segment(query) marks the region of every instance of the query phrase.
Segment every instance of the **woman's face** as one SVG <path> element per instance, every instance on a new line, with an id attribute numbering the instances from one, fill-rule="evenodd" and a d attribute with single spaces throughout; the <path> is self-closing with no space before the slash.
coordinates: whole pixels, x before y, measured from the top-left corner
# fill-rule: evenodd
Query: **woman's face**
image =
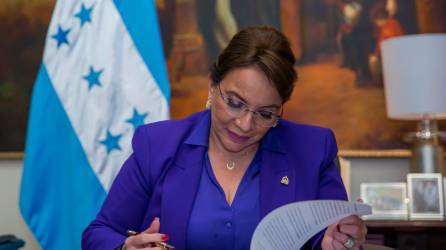
<path id="1" fill-rule="evenodd" d="M 220 89 L 223 96 L 230 98 L 233 102 L 246 103 L 249 109 L 255 111 L 272 112 L 279 115 L 281 110 L 282 99 L 276 89 L 263 72 L 255 67 L 247 67 L 235 69 L 229 72 L 220 83 L 219 87 L 210 85 L 210 92 L 212 103 L 211 107 L 212 111 L 211 136 L 214 141 L 226 150 L 230 152 L 240 152 L 258 144 L 270 127 L 260 126 L 256 121 L 256 115 L 251 112 L 245 112 L 239 117 L 234 116 L 229 110 L 228 104 L 224 101 L 220 93 Z"/>

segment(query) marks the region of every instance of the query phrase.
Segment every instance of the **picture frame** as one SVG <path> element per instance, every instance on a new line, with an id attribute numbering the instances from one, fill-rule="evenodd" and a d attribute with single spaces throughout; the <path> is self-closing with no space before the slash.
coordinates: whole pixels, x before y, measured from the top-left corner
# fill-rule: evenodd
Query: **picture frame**
<path id="1" fill-rule="evenodd" d="M 446 209 L 446 196 L 445 198 L 446 194 L 446 177 L 443 177 L 443 199 L 444 209 Z"/>
<path id="2" fill-rule="evenodd" d="M 409 199 L 409 215 L 410 219 L 436 219 L 441 220 L 444 216 L 444 212 L 443 179 L 441 174 L 437 173 L 409 173 L 407 176 L 407 180 Z"/>
<path id="3" fill-rule="evenodd" d="M 299 73 L 299 79 L 292 97 L 286 105 L 283 118 L 297 122 L 331 128 L 336 135 L 341 157 L 406 157 L 409 153 L 410 144 L 404 143 L 400 138 L 416 126 L 411 122 L 389 120 L 386 115 L 383 87 L 380 74 L 372 74 L 371 80 L 362 81 L 361 76 L 355 69 L 362 68 L 355 63 L 346 67 L 343 63 L 343 52 L 350 50 L 341 49 L 340 38 L 346 27 L 342 23 L 345 18 L 343 9 L 334 1 L 321 0 L 249 1 L 233 1 L 217 15 L 216 2 L 203 0 L 191 1 L 155 0 L 171 87 L 171 118 L 179 119 L 204 108 L 208 92 L 208 67 L 222 48 L 222 42 L 217 42 L 216 37 L 226 42 L 239 28 L 255 25 L 269 25 L 280 29 L 289 39 L 297 59 L 296 66 Z M 0 43 L 4 49 L 4 55 L 0 60 L 6 66 L 0 72 L 0 119 L 7 121 L 0 125 L 0 152 L 19 154 L 24 150 L 30 95 L 40 63 L 49 21 L 55 4 L 55 0 L 41 0 L 24 5 L 19 1 L 1 1 L 0 6 L 0 26 L 7 30 L 10 26 L 18 27 L 15 33 L 5 37 Z M 446 2 L 442 0 L 397 0 L 398 6 L 395 17 L 402 25 L 406 34 L 431 33 L 446 33 L 446 16 L 441 12 L 446 6 Z M 368 27 L 366 34 L 374 39 L 359 39 L 366 41 L 375 41 L 374 34 L 379 34 L 376 22 L 388 0 L 357 0 L 364 5 L 362 15 Z M 379 72 L 377 65 L 371 67 L 374 56 L 361 61 L 362 65 Z M 373 54 L 378 43 L 365 45 L 368 56 Z M 440 128 L 446 126 L 446 122 L 440 122 Z M 25 67 L 11 67 L 14 65 L 28 65 Z"/>
<path id="4" fill-rule="evenodd" d="M 363 202 L 372 206 L 372 214 L 364 217 L 364 219 L 376 220 L 383 219 L 405 220 L 408 218 L 407 197 L 407 187 L 406 183 L 402 182 L 392 182 L 380 183 L 374 182 L 376 183 L 361 183 L 360 187 L 361 191 L 361 198 L 365 201 Z"/>

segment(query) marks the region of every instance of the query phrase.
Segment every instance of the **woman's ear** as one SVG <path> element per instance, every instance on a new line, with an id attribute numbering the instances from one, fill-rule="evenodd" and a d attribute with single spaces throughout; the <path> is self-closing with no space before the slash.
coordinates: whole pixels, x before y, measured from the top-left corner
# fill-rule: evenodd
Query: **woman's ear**
<path id="1" fill-rule="evenodd" d="M 210 109 L 212 104 L 212 98 L 214 90 L 214 83 L 209 73 L 208 78 L 208 95 L 205 106 L 207 108 L 205 109 Z"/>
<path id="2" fill-rule="evenodd" d="M 211 90 L 212 88 L 213 90 L 214 82 L 210 74 L 209 73 L 207 77 L 208 79 L 208 91 L 210 94 Z"/>
<path id="3" fill-rule="evenodd" d="M 211 98 L 213 94 L 215 86 L 214 81 L 212 79 L 210 74 L 208 74 L 208 98 Z"/>

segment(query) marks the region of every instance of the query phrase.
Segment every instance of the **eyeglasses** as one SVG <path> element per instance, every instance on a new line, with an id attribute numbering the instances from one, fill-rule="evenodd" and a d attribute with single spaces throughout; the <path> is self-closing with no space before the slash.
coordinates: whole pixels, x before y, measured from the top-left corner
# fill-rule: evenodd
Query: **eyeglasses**
<path id="1" fill-rule="evenodd" d="M 253 113 L 253 119 L 256 125 L 264 127 L 271 127 L 275 126 L 281 117 L 281 115 L 278 115 L 270 111 L 264 110 L 253 110 L 249 109 L 247 104 L 237 99 L 232 98 L 228 96 L 224 95 L 220 88 L 220 85 L 217 85 L 220 95 L 222 99 L 226 105 L 226 109 L 230 115 L 236 118 L 239 118 L 243 116 L 248 112 Z"/>

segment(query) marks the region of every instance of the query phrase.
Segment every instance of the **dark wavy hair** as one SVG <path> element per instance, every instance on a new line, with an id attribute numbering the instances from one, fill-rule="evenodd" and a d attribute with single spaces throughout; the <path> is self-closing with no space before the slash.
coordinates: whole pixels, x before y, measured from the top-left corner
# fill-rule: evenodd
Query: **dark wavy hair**
<path id="1" fill-rule="evenodd" d="M 297 73 L 294 67 L 295 61 L 295 57 L 291 49 L 288 39 L 279 31 L 274 28 L 266 26 L 251 27 L 240 30 L 231 40 L 228 45 L 219 56 L 217 60 L 210 68 L 210 75 L 214 85 L 218 85 L 223 79 L 228 72 L 234 69 L 239 68 L 254 66 L 261 70 L 274 85 L 282 99 L 284 103 L 289 100 L 294 88 L 294 84 L 297 79 Z"/>

